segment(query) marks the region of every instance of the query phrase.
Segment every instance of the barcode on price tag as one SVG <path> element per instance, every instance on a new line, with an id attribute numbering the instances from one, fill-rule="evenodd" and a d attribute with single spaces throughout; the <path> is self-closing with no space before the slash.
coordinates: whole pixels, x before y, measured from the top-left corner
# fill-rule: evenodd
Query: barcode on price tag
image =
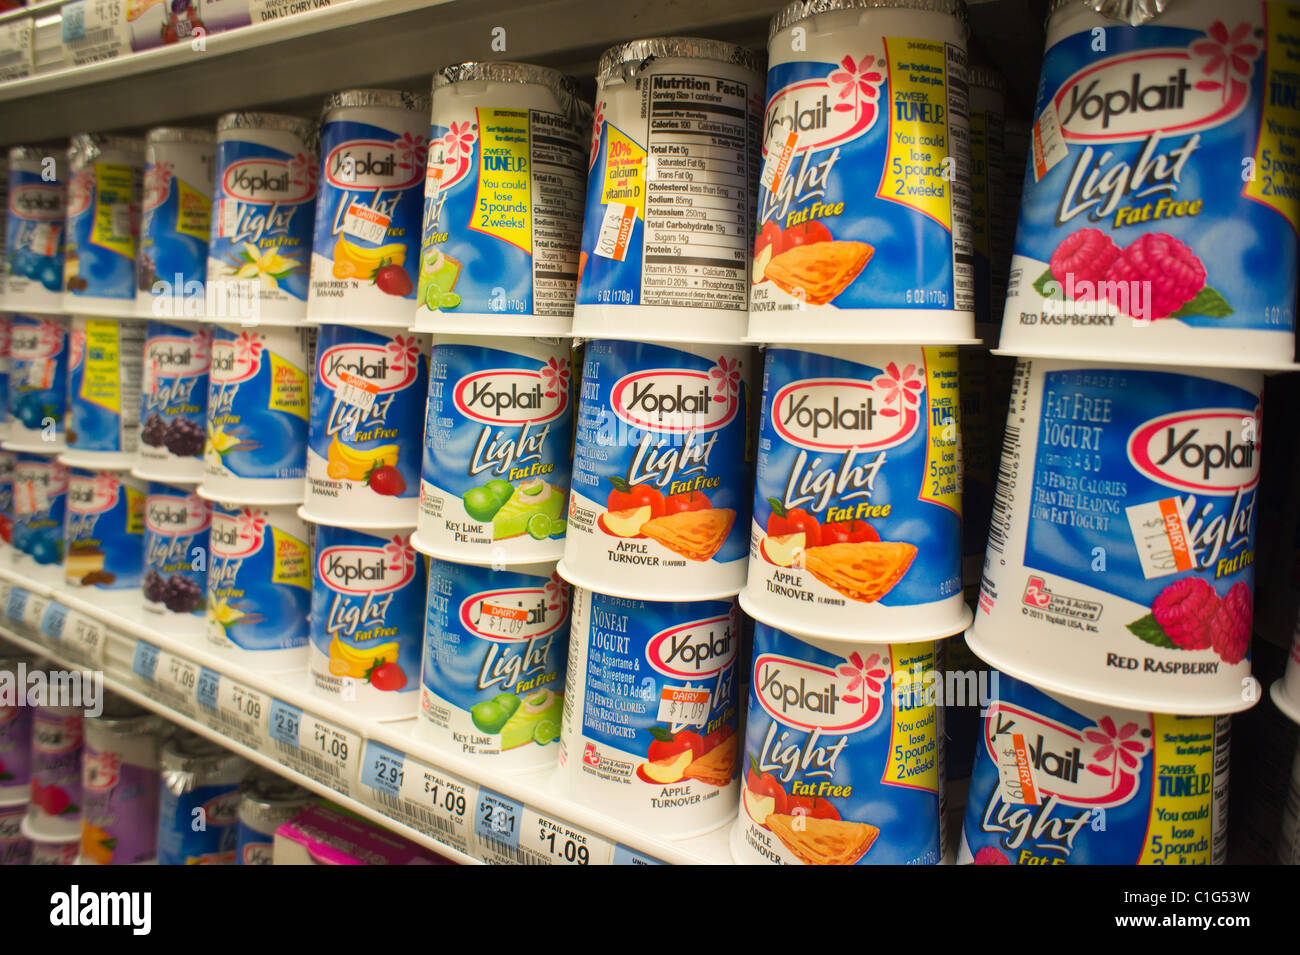
<path id="1" fill-rule="evenodd" d="M 999 774 L 999 785 L 1004 802 L 1015 805 L 1039 805 L 1039 797 L 1034 783 L 1031 759 L 1023 734 L 1000 734 L 995 740 L 995 752 Z"/>
<path id="2" fill-rule="evenodd" d="M 419 760 L 379 743 L 368 740 L 362 774 L 368 789 L 367 800 L 380 811 L 462 852 L 470 852 L 472 837 L 470 818 L 477 796 L 477 789 L 469 783 L 439 771 Z"/>
<path id="3" fill-rule="evenodd" d="M 391 221 L 390 217 L 361 203 L 353 201 L 345 212 L 342 227 L 343 233 L 377 245 L 383 244 Z"/>
<path id="4" fill-rule="evenodd" d="M 631 233 L 637 217 L 636 207 L 616 202 L 610 202 L 606 207 L 599 233 L 594 249 L 596 254 L 612 260 L 623 261 L 626 255 Z"/>
<path id="5" fill-rule="evenodd" d="M 366 415 L 370 412 L 375 402 L 378 392 L 378 386 L 360 377 L 349 372 L 341 372 L 338 377 L 341 383 L 335 392 L 335 400 L 343 404 L 350 405 L 359 409 Z"/>
<path id="6" fill-rule="evenodd" d="M 791 130 L 786 132 L 784 138 L 769 151 L 761 172 L 760 179 L 761 185 L 770 192 L 776 192 L 791 163 L 798 144 L 798 131 Z"/>
<path id="7" fill-rule="evenodd" d="M 657 718 L 658 722 L 688 726 L 695 725 L 704 725 L 707 721 L 709 710 L 710 691 L 706 688 L 675 687 L 665 686 L 662 690 Z"/>
<path id="8" fill-rule="evenodd" d="M 361 742 L 359 736 L 277 698 L 271 698 L 267 728 L 268 738 L 273 742 L 276 755 L 283 764 L 345 795 L 352 796 L 357 776 L 356 767 L 361 755 Z"/>
<path id="9" fill-rule="evenodd" d="M 1177 498 L 1168 498 L 1129 507 L 1125 510 L 1145 579 L 1152 579 L 1193 569 L 1194 561 L 1191 552 L 1191 535 Z"/>
<path id="10" fill-rule="evenodd" d="M 490 864 L 511 864 L 522 861 L 519 846 L 523 806 L 511 799 L 485 788 L 480 791 L 474 812 L 474 830 L 476 841 L 476 853 L 480 859 Z"/>

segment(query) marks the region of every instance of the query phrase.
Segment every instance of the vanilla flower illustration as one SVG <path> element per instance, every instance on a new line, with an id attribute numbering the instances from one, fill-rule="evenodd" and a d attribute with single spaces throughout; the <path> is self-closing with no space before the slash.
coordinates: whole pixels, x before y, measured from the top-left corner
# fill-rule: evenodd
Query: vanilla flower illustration
<path id="1" fill-rule="evenodd" d="M 275 248 L 260 250 L 252 243 L 244 243 L 237 259 L 238 264 L 234 270 L 234 278 L 246 280 L 261 279 L 263 284 L 270 289 L 278 289 L 279 282 L 304 267 L 296 258 L 283 256 Z"/>

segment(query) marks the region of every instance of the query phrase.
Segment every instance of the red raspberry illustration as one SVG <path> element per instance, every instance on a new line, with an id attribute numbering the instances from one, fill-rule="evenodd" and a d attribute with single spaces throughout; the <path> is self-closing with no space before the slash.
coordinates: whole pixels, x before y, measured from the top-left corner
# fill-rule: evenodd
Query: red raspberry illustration
<path id="1" fill-rule="evenodd" d="M 1011 865 L 1010 861 L 1004 853 L 993 847 L 987 846 L 979 849 L 974 855 L 973 864 L 978 865 Z"/>
<path id="2" fill-rule="evenodd" d="M 1210 626 L 1212 647 L 1227 664 L 1237 664 L 1243 660 L 1249 647 L 1252 618 L 1252 597 L 1250 589 L 1243 581 L 1234 584 L 1222 602 Z"/>
<path id="3" fill-rule="evenodd" d="M 1137 303 L 1147 301 L 1145 294 L 1138 298 L 1135 292 L 1140 283 L 1150 283 L 1149 313 L 1145 317 L 1153 320 L 1167 317 L 1195 297 L 1205 285 L 1207 273 L 1197 255 L 1181 241 L 1165 233 L 1148 233 L 1126 246 L 1110 266 L 1105 276 L 1106 282 L 1126 284 L 1128 302 L 1116 301 L 1117 289 L 1109 289 L 1112 303 L 1120 307 L 1127 306 L 1131 314 Z"/>
<path id="4" fill-rule="evenodd" d="M 69 809 L 71 800 L 68 793 L 59 786 L 51 786 L 43 789 L 41 805 L 49 815 L 60 815 Z"/>
<path id="5" fill-rule="evenodd" d="M 1120 252 L 1110 237 L 1099 230 L 1090 228 L 1077 231 L 1064 238 L 1052 254 L 1049 264 L 1052 275 L 1061 286 L 1063 294 L 1069 288 L 1075 300 L 1094 300 L 1096 296 L 1096 284 L 1103 279 Z M 1072 276 L 1068 285 L 1067 278 Z"/>
<path id="6" fill-rule="evenodd" d="M 1219 598 L 1211 585 L 1199 577 L 1187 577 L 1174 582 L 1165 587 L 1153 602 L 1152 612 L 1157 622 L 1172 642 L 1183 649 L 1196 650 L 1209 648 L 1211 644 L 1211 624 L 1220 606 Z"/>

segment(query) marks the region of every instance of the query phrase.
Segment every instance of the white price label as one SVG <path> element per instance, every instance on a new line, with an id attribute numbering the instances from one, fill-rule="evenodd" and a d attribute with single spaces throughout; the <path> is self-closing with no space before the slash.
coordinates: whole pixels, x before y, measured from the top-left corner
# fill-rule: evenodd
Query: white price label
<path id="1" fill-rule="evenodd" d="M 199 714 L 210 727 L 251 748 L 260 751 L 265 749 L 271 707 L 269 696 L 254 688 L 211 670 L 203 669 L 200 674 L 196 697 L 200 705 Z"/>
<path id="2" fill-rule="evenodd" d="M 39 630 L 46 610 L 50 603 L 50 599 L 31 593 L 24 607 L 21 622 L 35 630 Z"/>
<path id="3" fill-rule="evenodd" d="M 709 712 L 710 691 L 706 688 L 678 687 L 665 686 L 661 691 L 659 707 L 657 717 L 658 722 L 672 724 L 679 727 L 704 725 L 707 721 Z"/>
<path id="4" fill-rule="evenodd" d="M 995 740 L 995 756 L 999 777 L 999 788 L 1003 801 L 1011 805 L 1038 805 L 1040 801 L 1033 777 L 1032 762 L 1024 735 L 1017 733 L 998 735 Z"/>
<path id="5" fill-rule="evenodd" d="M 345 795 L 351 796 L 355 789 L 362 746 L 359 735 L 335 725 L 282 700 L 274 698 L 270 702 L 268 733 L 278 757 L 283 764 Z"/>
<path id="6" fill-rule="evenodd" d="M 103 656 L 106 632 L 104 628 L 98 621 L 73 611 L 65 622 L 61 644 L 69 653 L 84 662 L 97 665 Z"/>
<path id="7" fill-rule="evenodd" d="M 612 202 L 607 205 L 594 250 L 595 254 L 612 260 L 623 261 L 626 256 L 631 233 L 637 217 L 636 207 L 616 202 Z"/>
<path id="8" fill-rule="evenodd" d="M 1153 579 L 1194 569 L 1195 563 L 1191 551 L 1191 534 L 1177 498 L 1168 498 L 1126 508 L 1126 514 L 1145 579 Z"/>
<path id="9" fill-rule="evenodd" d="M 26 370 L 27 386 L 32 389 L 39 390 L 48 390 L 52 385 L 56 370 L 56 361 L 49 359 L 35 359 L 28 364 Z"/>
<path id="10" fill-rule="evenodd" d="M 607 865 L 612 861 L 613 844 L 584 830 L 554 819 L 548 816 L 525 809 L 525 826 L 520 835 L 520 847 L 524 850 L 531 850 L 551 864 L 564 865 Z"/>
<path id="11" fill-rule="evenodd" d="M 1059 115 L 1053 100 L 1049 100 L 1032 129 L 1030 146 L 1032 163 L 1036 181 L 1041 180 L 1054 166 L 1068 158 L 1069 149 L 1065 142 L 1061 129 Z"/>
<path id="12" fill-rule="evenodd" d="M 390 217 L 359 202 L 354 201 L 349 206 L 344 215 L 341 232 L 376 245 L 382 245 L 385 241 L 391 221 Z"/>
<path id="13" fill-rule="evenodd" d="M 760 184 L 770 192 L 776 192 L 793 159 L 798 143 L 798 132 L 792 130 L 786 132 L 784 137 L 769 150 L 760 175 Z"/>
<path id="14" fill-rule="evenodd" d="M 29 246 L 33 253 L 39 256 L 54 256 L 58 251 L 60 237 L 61 225 L 42 223 L 33 227 L 29 233 Z M 46 362 L 47 366 L 53 367 L 54 362 Z"/>
<path id="15" fill-rule="evenodd" d="M 0 81 L 14 80 L 31 75 L 33 71 L 33 32 L 34 20 L 30 16 L 22 18 L 0 25 Z"/>
<path id="16" fill-rule="evenodd" d="M 473 828 L 473 813 L 479 791 L 473 784 L 437 770 L 421 761 L 382 744 L 368 740 L 361 773 L 368 802 L 384 813 L 462 852 L 470 853 Z"/>
<path id="17" fill-rule="evenodd" d="M 159 656 L 154 675 L 155 684 L 164 689 L 168 689 L 177 695 L 188 700 L 195 698 L 199 676 L 199 666 L 168 651 L 162 651 Z"/>
<path id="18" fill-rule="evenodd" d="M 126 21 L 124 0 L 77 0 L 62 7 L 61 14 L 61 38 L 72 66 L 110 59 L 130 52 L 130 32 Z"/>
<path id="19" fill-rule="evenodd" d="M 341 383 L 335 393 L 335 399 L 342 404 L 350 405 L 359 409 L 364 415 L 368 415 L 372 409 L 378 395 L 378 386 L 360 377 L 348 372 L 340 372 L 339 377 Z"/>

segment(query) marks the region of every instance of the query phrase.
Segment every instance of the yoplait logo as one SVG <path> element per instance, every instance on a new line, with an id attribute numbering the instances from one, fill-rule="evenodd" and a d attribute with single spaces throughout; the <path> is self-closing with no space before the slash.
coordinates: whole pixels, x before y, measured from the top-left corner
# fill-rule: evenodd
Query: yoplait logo
<path id="1" fill-rule="evenodd" d="M 647 641 L 646 657 L 653 668 L 666 676 L 693 679 L 711 676 L 731 665 L 736 656 L 739 635 L 734 626 L 736 622 L 733 616 L 726 615 L 689 622 L 660 632 Z"/>
<path id="2" fill-rule="evenodd" d="M 9 213 L 17 218 L 48 222 L 62 220 L 65 215 L 65 205 L 64 190 L 57 185 L 39 184 L 21 184 L 14 187 L 9 197 Z"/>
<path id="3" fill-rule="evenodd" d="M 403 189 L 418 183 L 425 171 L 426 153 L 423 137 L 408 137 L 409 143 L 405 149 L 403 140 L 391 141 L 364 139 L 347 141 L 333 148 L 326 156 L 323 164 L 326 181 L 332 186 L 343 189 L 378 191 Z"/>
<path id="4" fill-rule="evenodd" d="M 1128 454 L 1133 466 L 1156 482 L 1178 489 L 1225 495 L 1252 488 L 1258 483 L 1257 431 L 1254 426 L 1255 412 L 1238 409 L 1199 409 L 1164 415 L 1146 422 L 1133 431 L 1128 442 Z M 1250 434 L 1243 439 L 1243 421 L 1249 424 Z"/>
<path id="5" fill-rule="evenodd" d="M 227 166 L 222 176 L 222 190 L 231 198 L 250 203 L 264 203 L 295 204 L 307 201 L 314 197 L 316 190 L 315 176 L 302 175 L 295 167 L 294 161 L 264 158 L 234 161 Z"/>

